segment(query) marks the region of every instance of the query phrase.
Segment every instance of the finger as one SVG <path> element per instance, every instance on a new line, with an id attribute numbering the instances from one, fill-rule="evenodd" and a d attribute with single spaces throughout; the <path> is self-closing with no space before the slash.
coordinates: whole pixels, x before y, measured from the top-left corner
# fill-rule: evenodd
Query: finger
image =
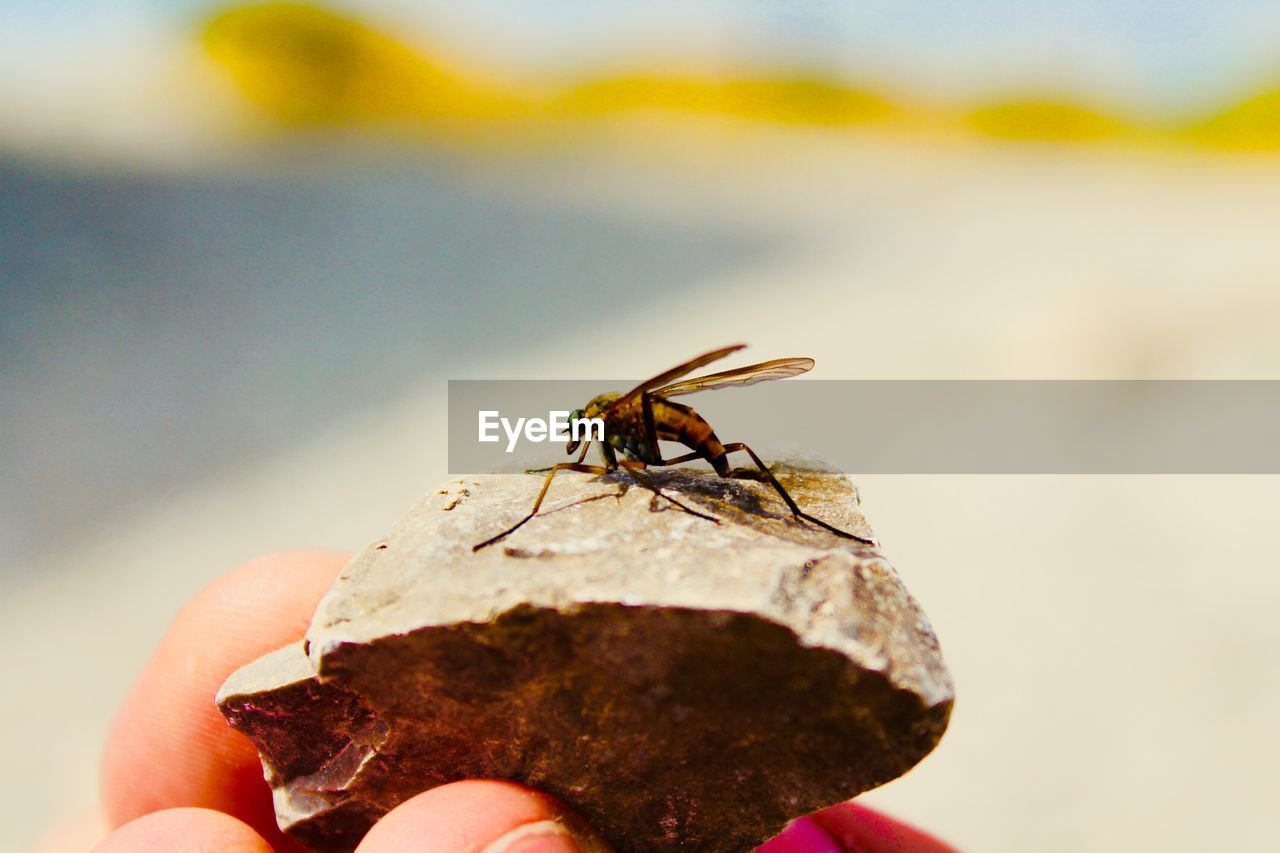
<path id="1" fill-rule="evenodd" d="M 484 780 L 470 780 L 437 787 L 409 799 L 384 816 L 368 833 L 357 848 L 357 853 L 398 853 L 405 850 L 430 850 L 436 853 L 608 853 L 610 847 L 575 814 L 549 796 L 512 783 Z"/>
<path id="2" fill-rule="evenodd" d="M 930 834 L 854 802 L 850 802 L 828 808 L 810 815 L 808 819 L 812 821 L 837 843 L 839 850 L 866 853 L 956 853 L 954 848 Z"/>
<path id="3" fill-rule="evenodd" d="M 288 846 L 276 826 L 271 798 L 255 749 L 248 740 L 230 728 L 214 705 L 215 692 L 232 671 L 268 652 L 301 638 L 318 602 L 348 557 L 333 552 L 292 552 L 261 558 L 240 566 L 207 586 L 179 613 L 117 713 L 105 747 L 101 775 L 103 807 L 110 826 L 117 827 L 143 815 L 166 808 L 193 806 L 223 811 L 244 821 L 273 843 Z"/>
<path id="4" fill-rule="evenodd" d="M 93 853 L 170 853 L 177 850 L 186 853 L 272 853 L 270 845 L 247 825 L 225 814 L 205 809 L 193 808 L 176 808 L 151 813 L 128 823 L 113 832 L 102 842 L 93 849 Z"/>

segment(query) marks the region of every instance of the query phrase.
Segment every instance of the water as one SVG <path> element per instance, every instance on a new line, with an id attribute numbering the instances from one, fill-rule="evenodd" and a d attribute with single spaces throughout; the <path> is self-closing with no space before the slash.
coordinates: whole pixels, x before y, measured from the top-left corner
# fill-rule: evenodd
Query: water
<path id="1" fill-rule="evenodd" d="M 506 193 L 449 163 L 404 160 L 371 168 L 285 169 L 166 175 L 77 171 L 0 159 L 0 546 L 11 557 L 32 551 L 55 530 L 63 539 L 232 459 L 253 458 L 353 406 L 373 402 L 428 374 L 439 375 L 492 347 L 536 347 L 545 336 L 570 335 L 583 324 L 607 324 L 624 320 L 629 307 L 687 287 L 720 267 L 745 263 L 769 249 L 761 236 L 663 225 L 578 209 L 551 194 Z"/>

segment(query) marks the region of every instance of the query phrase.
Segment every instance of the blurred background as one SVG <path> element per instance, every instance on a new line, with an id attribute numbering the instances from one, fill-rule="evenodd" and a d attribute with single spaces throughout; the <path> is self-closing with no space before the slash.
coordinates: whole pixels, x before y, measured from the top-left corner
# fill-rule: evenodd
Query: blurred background
<path id="1" fill-rule="evenodd" d="M 446 379 L 641 377 L 715 345 L 747 340 L 756 359 L 811 354 L 822 378 L 1280 378 L 1280 7 L 1262 0 L 877 2 L 519 3 L 503 0 L 221 5 L 185 0 L 11 0 L 0 8 L 0 626 L 6 700 L 0 707 L 0 847 L 22 849 L 93 804 L 98 746 L 114 708 L 181 603 L 227 566 L 266 550 L 298 546 L 363 547 L 444 476 Z M 1274 849 L 1280 587 L 1272 539 L 1280 486 L 1274 477 L 975 477 L 859 476 L 866 514 L 938 632 L 959 690 L 952 727 L 933 756 L 865 800 L 973 851 Z"/>

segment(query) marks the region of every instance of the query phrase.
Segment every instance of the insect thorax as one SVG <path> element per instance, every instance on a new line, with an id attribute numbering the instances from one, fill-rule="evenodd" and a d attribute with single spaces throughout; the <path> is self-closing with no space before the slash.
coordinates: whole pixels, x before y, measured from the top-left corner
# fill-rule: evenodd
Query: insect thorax
<path id="1" fill-rule="evenodd" d="M 596 417 L 600 417 L 609 406 L 621 396 L 618 392 L 608 392 L 597 396 L 591 400 L 583 410 L 584 416 L 589 418 Z"/>

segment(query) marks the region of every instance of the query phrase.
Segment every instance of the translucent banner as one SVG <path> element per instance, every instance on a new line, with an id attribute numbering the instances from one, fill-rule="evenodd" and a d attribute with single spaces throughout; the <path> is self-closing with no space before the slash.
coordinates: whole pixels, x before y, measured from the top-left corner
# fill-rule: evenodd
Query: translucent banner
<path id="1" fill-rule="evenodd" d="M 797 379 L 681 396 L 671 401 L 692 408 L 713 427 L 721 442 L 744 442 L 767 458 L 816 459 L 850 473 L 952 474 L 1280 474 L 1280 381 L 902 380 L 837 381 Z M 540 468 L 566 459 L 568 415 L 602 392 L 629 390 L 636 381 L 456 380 L 449 383 L 449 467 L 452 475 Z M 634 427 L 605 421 L 604 429 L 611 434 Z M 664 442 L 666 459 L 685 451 Z M 745 455 L 733 465 L 749 465 Z M 600 459 L 594 447 L 588 461 Z"/>

